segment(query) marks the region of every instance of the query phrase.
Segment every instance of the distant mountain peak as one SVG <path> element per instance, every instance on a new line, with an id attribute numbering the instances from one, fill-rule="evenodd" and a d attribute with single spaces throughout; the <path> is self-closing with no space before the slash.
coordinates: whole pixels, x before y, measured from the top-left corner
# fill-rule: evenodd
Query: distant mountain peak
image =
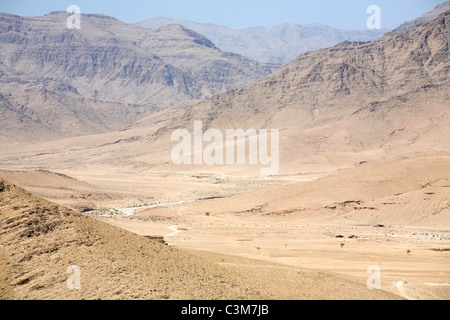
<path id="1" fill-rule="evenodd" d="M 167 25 L 162 26 L 156 30 L 158 31 L 173 32 L 180 33 L 194 39 L 194 42 L 203 46 L 205 46 L 209 48 L 217 49 L 216 47 L 209 39 L 202 35 L 192 30 L 185 27 L 180 24 L 169 24 Z"/>
<path id="2" fill-rule="evenodd" d="M 450 1 L 448 1 L 441 4 L 437 5 L 434 9 L 415 19 L 403 23 L 397 28 L 392 31 L 399 33 L 404 32 L 410 29 L 415 27 L 426 23 L 432 20 L 433 20 L 443 13 L 449 11 L 450 9 Z"/>
<path id="3" fill-rule="evenodd" d="M 253 27 L 241 29 L 234 29 L 219 25 L 208 23 L 199 23 L 190 21 L 161 17 L 155 17 L 135 24 L 135 25 L 152 29 L 156 29 L 169 24 L 179 24 L 204 36 L 217 46 L 220 50 L 239 54 L 259 62 L 289 62 L 296 58 L 299 54 L 309 51 L 333 46 L 345 40 L 356 41 L 374 41 L 381 37 L 387 30 L 342 30 L 319 24 L 307 24 L 301 25 L 293 23 L 287 23 L 268 28 L 264 27 Z"/>
<path id="4" fill-rule="evenodd" d="M 93 17 L 103 19 L 119 21 L 118 19 L 107 15 L 95 13 L 81 13 L 82 16 L 89 17 Z M 50 13 L 43 15 L 46 16 L 65 15 L 69 16 L 70 14 L 69 12 L 63 11 L 59 10 L 61 11 L 51 11 Z"/>

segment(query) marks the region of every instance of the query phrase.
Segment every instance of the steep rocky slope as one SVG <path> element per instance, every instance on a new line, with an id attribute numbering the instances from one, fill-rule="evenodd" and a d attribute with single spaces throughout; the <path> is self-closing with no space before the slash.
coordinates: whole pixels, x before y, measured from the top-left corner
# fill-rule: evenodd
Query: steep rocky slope
<path id="1" fill-rule="evenodd" d="M 294 61 L 264 79 L 221 95 L 217 95 L 206 101 L 194 104 L 183 113 L 196 116 L 192 118 L 217 121 L 221 118 L 231 121 L 239 118 L 263 125 L 280 122 L 280 117 L 289 112 L 292 118 L 284 117 L 282 128 L 291 127 L 304 127 L 309 124 L 318 124 L 326 120 L 348 119 L 365 112 L 387 111 L 389 105 L 395 105 L 398 109 L 405 106 L 411 107 L 417 97 L 428 99 L 447 94 L 449 63 L 448 43 L 449 35 L 449 11 L 431 22 L 401 34 L 389 33 L 377 42 L 344 42 L 332 48 L 307 53 L 300 56 Z M 419 107 L 433 109 L 432 105 Z"/>
<path id="2" fill-rule="evenodd" d="M 21 165 L 39 167 L 50 165 L 55 169 L 79 166 L 80 162 L 92 165 L 123 165 L 144 168 L 174 169 L 171 163 L 171 149 L 177 144 L 170 141 L 171 133 L 178 128 L 186 128 L 192 132 L 194 121 L 203 121 L 203 130 L 210 128 L 222 129 L 280 129 L 280 173 L 295 173 L 313 171 L 323 171 L 350 166 L 360 161 L 368 161 L 411 153 L 449 148 L 450 125 L 449 106 L 449 55 L 448 50 L 449 28 L 449 11 L 434 20 L 403 33 L 389 33 L 375 43 L 345 42 L 332 48 L 315 51 L 304 54 L 267 77 L 258 81 L 199 102 L 187 102 L 155 113 L 139 121 L 128 130 L 111 134 L 91 136 L 87 139 L 68 140 L 51 145 L 31 146 L 18 155 L 12 147 L 4 150 L 2 161 L 5 167 Z M 208 166 L 209 170 L 232 173 L 259 174 L 259 166 Z M 198 166 L 181 167 L 175 170 L 199 170 Z M 65 149 L 69 145 L 72 151 L 68 154 Z"/>
<path id="3" fill-rule="evenodd" d="M 340 153 L 350 155 L 360 152 L 364 161 L 364 152 L 372 151 L 378 153 L 377 157 L 392 153 L 449 148 L 450 134 L 449 99 L 449 71 L 450 65 L 448 48 L 450 11 L 430 22 L 401 34 L 390 33 L 374 43 L 344 42 L 332 48 L 307 53 L 262 80 L 224 94 L 217 95 L 208 100 L 172 108 L 171 115 L 177 114 L 155 135 L 164 138 L 175 128 L 193 128 L 193 120 L 203 120 L 204 130 L 210 127 L 222 129 L 231 128 L 269 128 L 280 129 L 281 148 L 280 161 L 286 165 L 292 163 L 291 169 L 308 160 L 311 155 L 322 156 L 327 161 L 338 161 Z M 160 113 L 140 121 L 143 127 L 162 119 L 164 114 Z"/>
<path id="4" fill-rule="evenodd" d="M 169 26 L 154 30 L 144 29 L 123 23 L 113 18 L 101 15 L 81 15 L 81 29 L 68 29 L 66 25 L 68 14 L 64 12 L 53 12 L 45 16 L 30 18 L 0 13 L 0 51 L 1 115 L 0 122 L 9 137 L 36 139 L 38 135 L 56 137 L 98 133 L 123 129 L 137 120 L 161 108 L 165 108 L 177 102 L 202 98 L 240 86 L 269 74 L 278 65 L 262 65 L 235 54 L 222 52 L 203 36 L 180 26 Z"/>

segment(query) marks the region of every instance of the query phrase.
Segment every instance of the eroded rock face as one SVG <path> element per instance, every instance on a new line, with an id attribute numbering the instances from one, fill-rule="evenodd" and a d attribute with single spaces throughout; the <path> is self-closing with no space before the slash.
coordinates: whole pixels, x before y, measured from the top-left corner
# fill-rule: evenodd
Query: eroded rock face
<path id="1" fill-rule="evenodd" d="M 447 102 L 449 89 L 448 75 L 450 64 L 448 49 L 450 10 L 433 21 L 400 34 L 391 32 L 376 42 L 343 42 L 333 48 L 318 50 L 304 54 L 263 79 L 249 85 L 213 97 L 207 100 L 172 109 L 173 118 L 167 121 L 165 132 L 171 132 L 170 128 L 191 127 L 194 120 L 202 120 L 208 127 L 226 129 L 230 123 L 239 128 L 283 128 L 284 132 L 281 138 L 291 139 L 282 144 L 290 151 L 284 151 L 291 156 L 296 151 L 299 159 L 318 152 L 352 152 L 396 146 L 411 146 L 422 137 L 430 137 L 429 147 L 446 144 L 443 139 L 432 139 L 436 135 L 448 135 L 448 107 Z M 293 131 L 290 138 L 288 130 Z M 158 132 L 154 135 L 165 136 Z"/>
<path id="2" fill-rule="evenodd" d="M 154 31 L 122 23 L 116 19 L 100 15 L 81 15 L 82 25 L 80 30 L 67 28 L 66 21 L 69 15 L 64 12 L 53 12 L 41 17 L 28 18 L 5 14 L 0 14 L 0 62 L 2 109 L 13 122 L 25 122 L 33 131 L 40 130 L 41 136 L 74 136 L 122 129 L 144 116 L 178 102 L 201 98 L 232 89 L 263 77 L 275 69 L 279 65 L 262 65 L 238 55 L 222 52 L 210 41 L 202 35 L 178 25 L 167 26 Z"/>

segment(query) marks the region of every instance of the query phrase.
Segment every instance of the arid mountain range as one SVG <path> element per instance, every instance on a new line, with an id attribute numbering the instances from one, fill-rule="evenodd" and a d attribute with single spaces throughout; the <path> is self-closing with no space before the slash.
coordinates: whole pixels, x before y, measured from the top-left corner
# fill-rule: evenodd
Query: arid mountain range
<path id="1" fill-rule="evenodd" d="M 45 158 L 23 159 L 30 164 L 36 161 L 37 168 L 45 167 L 46 160 L 56 156 L 65 167 L 74 166 L 84 158 L 90 164 L 125 164 L 134 159 L 144 168 L 171 168 L 170 150 L 175 144 L 170 139 L 172 131 L 178 128 L 192 129 L 194 120 L 203 120 L 204 129 L 213 128 L 224 130 L 228 128 L 280 129 L 280 173 L 288 173 L 348 166 L 360 161 L 370 161 L 412 152 L 449 149 L 449 134 L 449 78 L 448 40 L 449 11 L 432 21 L 403 33 L 389 33 L 376 42 L 344 42 L 332 48 L 314 51 L 305 54 L 261 80 L 199 102 L 187 102 L 153 114 L 139 121 L 128 130 L 102 135 L 70 140 L 32 149 L 46 154 Z M 209 170 L 250 170 L 245 166 L 227 166 L 216 168 L 209 166 Z M 2 156 L 5 165 L 11 161 L 16 165 L 21 162 L 10 154 Z M 75 149 L 70 153 L 66 153 L 63 147 L 68 143 Z M 93 157 L 91 152 L 100 153 L 102 157 Z M 26 154 L 27 148 L 23 147 L 22 154 Z"/>
<path id="2" fill-rule="evenodd" d="M 325 161 L 335 161 L 341 153 L 352 154 L 376 151 L 381 156 L 400 152 L 448 148 L 450 139 L 442 139 L 450 136 L 449 97 L 449 10 L 434 20 L 401 34 L 389 33 L 376 42 L 344 42 L 332 48 L 319 50 L 300 55 L 296 60 L 284 66 L 269 76 L 254 83 L 201 102 L 173 108 L 171 114 L 178 114 L 157 133 L 171 132 L 171 128 L 191 128 L 194 120 L 202 120 L 205 128 L 276 128 L 280 129 L 281 153 L 285 155 L 285 166 L 289 166 L 291 170 L 313 155 L 329 158 Z M 162 119 L 156 114 L 140 121 L 143 127 Z"/>
<path id="3" fill-rule="evenodd" d="M 195 31 L 205 36 L 213 42 L 216 46 L 225 51 L 237 53 L 256 61 L 265 62 L 290 62 L 302 53 L 327 47 L 330 47 L 344 41 L 374 41 L 381 37 L 388 30 L 384 29 L 378 30 L 342 30 L 319 24 L 307 24 L 303 25 L 293 24 L 284 24 L 269 28 L 261 27 L 255 27 L 243 29 L 234 29 L 219 25 L 208 23 L 200 23 L 189 21 L 160 17 L 155 17 L 135 24 L 147 28 L 158 28 L 167 25 L 174 24 L 178 24 Z"/>
<path id="4" fill-rule="evenodd" d="M 278 64 L 259 64 L 236 54 L 223 52 L 203 36 L 179 25 L 165 26 L 155 30 L 141 28 L 123 23 L 113 18 L 100 15 L 81 15 L 82 26 L 80 30 L 67 28 L 66 21 L 69 16 L 66 12 L 53 12 L 42 17 L 28 18 L 5 14 L 0 14 L 0 32 L 1 54 L 0 58 L 2 119 L 1 123 L 3 134 L 9 132 L 8 136 L 19 140 L 33 137 L 41 139 L 98 133 L 122 129 L 146 115 L 179 102 L 206 97 L 235 88 L 265 76 L 276 68 Z"/>

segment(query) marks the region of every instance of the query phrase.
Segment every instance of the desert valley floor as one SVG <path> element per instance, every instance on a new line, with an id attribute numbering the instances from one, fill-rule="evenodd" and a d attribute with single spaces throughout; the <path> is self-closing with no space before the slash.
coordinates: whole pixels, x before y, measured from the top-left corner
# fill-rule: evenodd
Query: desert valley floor
<path id="1" fill-rule="evenodd" d="M 86 215 L 141 236 L 163 237 L 170 247 L 192 250 L 209 259 L 207 252 L 254 259 L 250 260 L 218 262 L 231 270 L 245 266 L 251 270 L 263 266 L 270 268 L 298 267 L 302 270 L 320 271 L 334 274 L 364 286 L 370 275 L 366 270 L 371 266 L 379 266 L 381 274 L 381 290 L 371 290 L 394 294 L 397 298 L 416 299 L 448 299 L 450 295 L 450 224 L 450 205 L 448 198 L 450 183 L 450 153 L 437 152 L 430 155 L 419 155 L 392 160 L 358 164 L 351 168 L 319 173 L 263 178 L 221 175 L 211 173 L 161 172 L 113 172 L 108 168 L 91 171 L 80 170 L 52 172 L 43 170 L 1 171 L 1 177 L 20 186 L 33 193 L 65 206 L 84 211 Z M 312 287 L 303 287 L 301 297 L 320 297 L 325 292 L 318 292 Z M 260 265 L 255 260 L 270 264 Z"/>

